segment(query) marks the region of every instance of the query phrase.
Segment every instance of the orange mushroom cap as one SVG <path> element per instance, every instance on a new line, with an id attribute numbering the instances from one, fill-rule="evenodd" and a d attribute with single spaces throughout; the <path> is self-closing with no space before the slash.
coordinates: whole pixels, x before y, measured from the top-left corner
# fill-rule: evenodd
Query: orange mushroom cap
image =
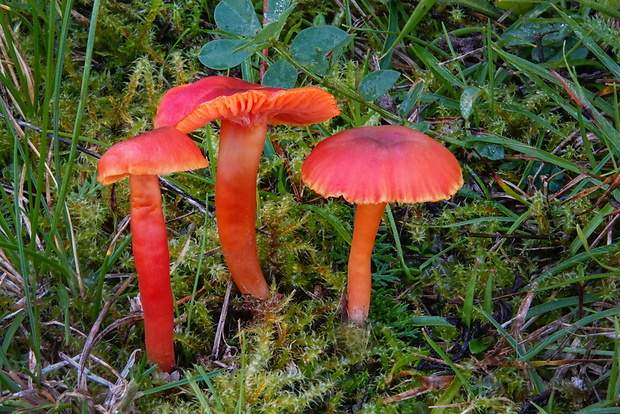
<path id="1" fill-rule="evenodd" d="M 360 204 L 371 204 L 397 202 L 416 203 L 435 201 L 450 198 L 463 184 L 461 169 L 454 155 L 440 143 L 424 134 L 406 127 L 398 126 L 379 126 L 375 127 L 362 127 L 343 131 L 320 142 L 306 159 L 302 167 L 302 179 L 312 190 L 325 197 L 344 197 L 348 202 Z"/>
<path id="2" fill-rule="evenodd" d="M 161 100 L 154 121 L 155 127 L 173 126 L 185 133 L 193 131 L 216 119 L 226 119 L 244 125 L 263 123 L 274 125 L 286 124 L 296 126 L 302 126 L 325 121 L 339 114 L 335 98 L 327 92 L 317 87 L 308 87 L 285 90 L 287 89 L 265 87 L 234 78 L 219 76 L 205 78 L 191 84 L 183 85 L 170 89 Z"/>
<path id="3" fill-rule="evenodd" d="M 161 175 L 207 167 L 208 162 L 194 142 L 185 134 L 173 127 L 162 127 L 144 133 L 113 145 L 100 159 L 98 165 L 98 181 L 105 185 L 111 184 L 130 175 Z"/>

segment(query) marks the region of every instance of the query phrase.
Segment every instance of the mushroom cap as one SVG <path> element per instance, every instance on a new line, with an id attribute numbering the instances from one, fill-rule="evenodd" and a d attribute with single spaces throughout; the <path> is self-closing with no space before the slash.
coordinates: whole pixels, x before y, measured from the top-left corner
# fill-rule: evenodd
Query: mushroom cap
<path id="1" fill-rule="evenodd" d="M 303 164 L 302 169 L 302 179 L 312 190 L 325 197 L 342 197 L 350 203 L 370 204 L 396 202 L 413 203 L 436 201 L 450 198 L 463 184 L 461 169 L 454 155 L 440 143 L 424 134 L 406 127 L 398 126 L 377 126 L 351 129 L 340 132 L 320 142 L 312 151 Z"/>
<path id="2" fill-rule="evenodd" d="M 296 126 L 302 126 L 325 121 L 339 114 L 336 100 L 331 94 L 317 87 L 308 87 L 291 89 L 271 88 L 249 83 L 239 79 L 221 76 L 206 77 L 196 82 L 172 88 L 165 94 L 160 102 L 154 122 L 156 127 L 173 126 L 185 133 L 193 131 L 216 119 L 224 119 L 244 125 L 263 123 L 274 125 L 284 124 Z"/>
<path id="3" fill-rule="evenodd" d="M 207 167 L 208 163 L 198 147 L 189 137 L 173 127 L 162 127 L 144 133 L 113 145 L 100 159 L 98 163 L 98 181 L 105 185 L 111 184 L 130 175 L 161 175 Z"/>

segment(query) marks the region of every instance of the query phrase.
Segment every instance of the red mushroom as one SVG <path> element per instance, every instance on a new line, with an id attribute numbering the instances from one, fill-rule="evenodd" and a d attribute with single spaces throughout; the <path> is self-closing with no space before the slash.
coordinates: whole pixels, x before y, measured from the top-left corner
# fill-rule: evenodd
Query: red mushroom
<path id="1" fill-rule="evenodd" d="M 170 280 L 170 261 L 166 228 L 162 208 L 158 175 L 207 167 L 208 163 L 195 143 L 186 135 L 172 127 L 163 127 L 139 135 L 113 145 L 101 158 L 98 165 L 98 181 L 105 185 L 111 184 L 128 176 L 130 187 L 130 202 L 132 246 L 138 278 L 140 296 L 144 314 L 145 338 L 147 358 L 165 372 L 170 372 L 175 366 L 173 340 L 174 318 L 174 306 Z"/>
<path id="2" fill-rule="evenodd" d="M 186 133 L 201 127 L 214 120 L 221 119 L 220 138 L 216 176 L 215 203 L 218 230 L 223 254 L 234 282 L 243 294 L 250 294 L 256 298 L 267 299 L 271 294 L 259 264 L 256 241 L 256 183 L 258 167 L 264 144 L 268 125 L 283 124 L 301 126 L 325 121 L 340 113 L 333 95 L 315 87 L 299 88 L 290 90 L 264 87 L 233 78 L 223 77 L 209 77 L 188 85 L 173 88 L 162 98 L 154 122 L 156 126 L 173 126 Z"/>
<path id="3" fill-rule="evenodd" d="M 363 324 L 368 316 L 371 290 L 371 257 L 375 238 L 386 204 L 390 202 L 419 203 L 449 199 L 463 184 L 461 169 L 454 155 L 437 141 L 417 131 L 401 126 L 379 126 L 375 127 L 362 127 L 343 131 L 320 142 L 306 159 L 302 167 L 302 179 L 312 190 L 325 197 L 343 197 L 348 201 L 357 205 L 353 237 L 348 265 L 348 299 L 347 312 L 350 320 Z"/>

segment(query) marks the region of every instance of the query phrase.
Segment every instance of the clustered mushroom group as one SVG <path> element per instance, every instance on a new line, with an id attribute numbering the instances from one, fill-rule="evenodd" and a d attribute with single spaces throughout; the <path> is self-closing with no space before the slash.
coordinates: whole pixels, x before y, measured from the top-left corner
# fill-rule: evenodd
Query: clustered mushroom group
<path id="1" fill-rule="evenodd" d="M 154 121 L 155 129 L 113 145 L 100 159 L 98 181 L 107 185 L 129 176 L 132 245 L 144 318 L 146 357 L 166 373 L 175 367 L 173 340 L 174 322 L 174 304 L 170 281 L 168 241 L 162 207 L 158 175 L 204 168 L 209 164 L 188 134 L 215 120 L 220 120 L 218 162 L 215 178 L 215 213 L 222 252 L 232 278 L 241 293 L 268 300 L 272 293 L 261 271 L 256 244 L 256 182 L 259 164 L 269 125 L 305 126 L 326 121 L 339 114 L 336 100 L 331 94 L 317 87 L 286 89 L 265 87 L 229 77 L 215 76 L 170 89 L 161 100 Z M 451 198 L 464 183 L 458 161 L 443 145 L 424 134 L 403 126 L 376 126 L 345 130 L 322 141 L 314 148 L 302 166 L 302 180 L 315 192 L 325 197 L 341 197 L 358 205 L 348 267 L 348 303 L 346 313 L 349 320 L 363 325 L 368 315 L 371 291 L 371 255 L 375 238 L 386 204 L 391 202 L 420 203 Z"/>

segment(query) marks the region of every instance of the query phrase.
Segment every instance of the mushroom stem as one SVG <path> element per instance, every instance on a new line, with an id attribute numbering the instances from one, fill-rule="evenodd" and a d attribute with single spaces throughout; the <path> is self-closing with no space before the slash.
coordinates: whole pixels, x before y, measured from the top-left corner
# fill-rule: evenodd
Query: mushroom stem
<path id="1" fill-rule="evenodd" d="M 145 343 L 147 358 L 165 372 L 170 372 L 175 365 L 173 340 L 174 320 L 174 306 L 170 280 L 169 264 L 170 260 L 166 230 L 161 201 L 161 194 L 157 175 L 129 175 L 132 243 L 135 265 L 137 270 L 140 295 L 144 317 Z"/>
<path id="2" fill-rule="evenodd" d="M 258 259 L 256 239 L 256 184 L 258 169 L 268 127 L 266 123 L 261 123 L 245 126 L 226 120 L 221 121 L 215 192 L 215 206 L 218 230 L 223 254 L 234 282 L 243 294 L 250 294 L 256 298 L 267 299 L 270 295 L 270 290 L 262 273 Z"/>
<path id="3" fill-rule="evenodd" d="M 379 203 L 375 204 L 358 204 L 355 219 L 353 236 L 348 265 L 348 300 L 347 311 L 349 319 L 361 325 L 363 325 L 367 317 L 369 309 L 371 294 L 371 257 L 374 246 L 375 237 L 379 227 L 386 203 Z"/>

